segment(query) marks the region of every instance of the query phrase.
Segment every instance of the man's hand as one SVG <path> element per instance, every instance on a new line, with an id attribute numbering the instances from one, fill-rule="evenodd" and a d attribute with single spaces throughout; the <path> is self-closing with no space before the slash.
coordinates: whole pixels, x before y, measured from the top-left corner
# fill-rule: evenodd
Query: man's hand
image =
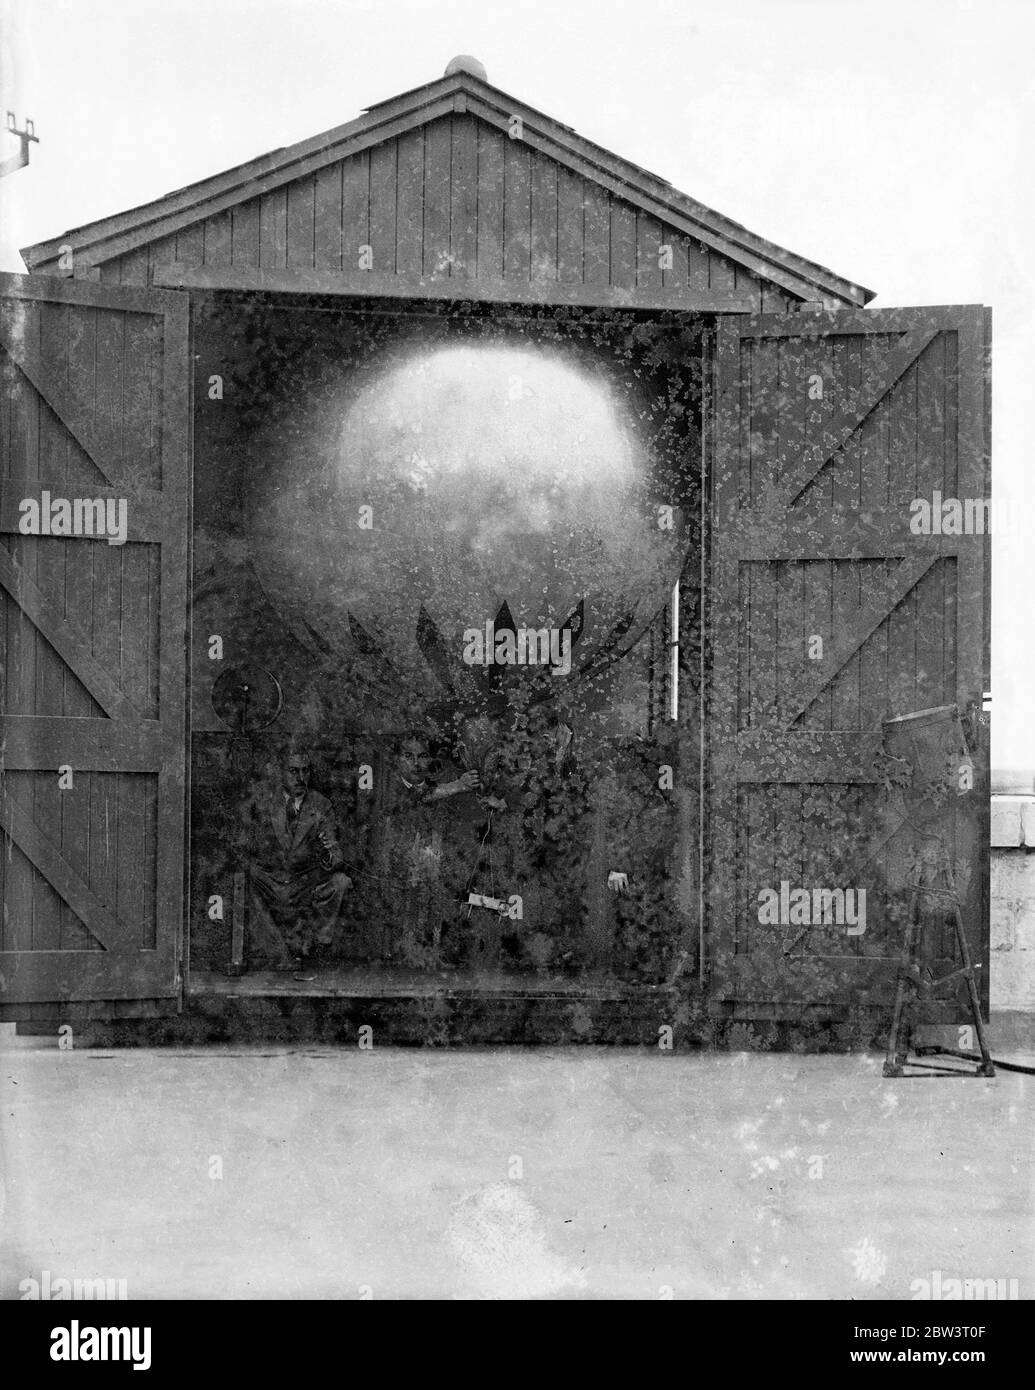
<path id="1" fill-rule="evenodd" d="M 612 871 L 609 872 L 607 880 L 607 888 L 609 891 L 621 894 L 628 890 L 628 875 L 623 872 Z"/>
<path id="2" fill-rule="evenodd" d="M 425 804 L 451 797 L 461 793 L 477 789 L 480 784 L 480 779 L 478 771 L 473 769 L 463 773 L 460 777 L 453 781 L 439 784 L 432 789 L 423 799 Z"/>
<path id="3" fill-rule="evenodd" d="M 336 872 L 327 880 L 319 884 L 314 890 L 312 896 L 314 902 L 321 903 L 329 901 L 334 895 L 336 891 L 349 891 L 352 887 L 352 882 L 348 875 L 341 872 Z"/>

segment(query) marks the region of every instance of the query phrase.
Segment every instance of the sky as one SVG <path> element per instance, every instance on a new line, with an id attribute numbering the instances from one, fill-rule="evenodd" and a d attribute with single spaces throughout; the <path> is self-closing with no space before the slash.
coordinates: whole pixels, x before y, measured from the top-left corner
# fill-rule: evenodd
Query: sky
<path id="1" fill-rule="evenodd" d="M 993 543 L 992 767 L 1035 770 L 1035 645 L 1028 619 L 1035 588 L 1035 481 L 1027 435 L 1030 367 L 1035 361 L 1035 3 L 1006 0 L 476 0 L 0 0 L 0 109 L 33 118 L 40 138 L 29 167 L 0 182 L 0 270 L 22 272 L 18 248 L 123 209 L 352 119 L 366 106 L 436 78 L 458 52 L 482 60 L 491 83 L 655 173 L 751 230 L 878 292 L 874 306 L 982 303 L 993 307 L 993 496 L 1008 499 L 1022 524 Z M 17 141 L 0 134 L 0 156 L 16 153 Z"/>

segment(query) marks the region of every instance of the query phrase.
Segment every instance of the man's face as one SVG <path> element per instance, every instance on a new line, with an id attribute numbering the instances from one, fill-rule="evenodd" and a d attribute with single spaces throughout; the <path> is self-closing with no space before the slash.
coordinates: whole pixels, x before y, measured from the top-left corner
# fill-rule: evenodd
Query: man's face
<path id="1" fill-rule="evenodd" d="M 292 755 L 284 765 L 283 774 L 283 783 L 286 790 L 292 796 L 300 796 L 306 791 L 310 777 L 311 769 L 308 758 L 303 755 Z"/>
<path id="2" fill-rule="evenodd" d="M 425 746 L 419 738 L 407 738 L 402 743 L 400 751 L 404 774 L 411 780 L 420 781 L 425 779 L 429 774 L 431 762 Z"/>

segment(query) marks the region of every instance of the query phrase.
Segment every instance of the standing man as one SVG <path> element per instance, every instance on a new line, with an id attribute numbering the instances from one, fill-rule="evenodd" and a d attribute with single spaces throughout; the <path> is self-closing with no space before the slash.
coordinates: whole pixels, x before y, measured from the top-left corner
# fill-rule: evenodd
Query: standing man
<path id="1" fill-rule="evenodd" d="M 281 767 L 281 786 L 267 799 L 253 800 L 248 807 L 251 941 L 276 969 L 304 970 L 318 948 L 331 946 L 344 897 L 353 885 L 342 869 L 343 861 L 332 807 L 325 797 L 310 787 L 312 765 L 307 750 L 289 752 Z"/>
<path id="2" fill-rule="evenodd" d="M 457 769 L 451 761 L 434 755 L 425 732 L 413 728 L 399 741 L 393 801 L 382 842 L 382 877 L 386 880 L 398 875 L 405 886 L 405 902 L 384 903 L 384 911 L 391 914 L 394 925 L 392 951 L 403 964 L 428 970 L 442 967 L 441 930 L 457 916 L 460 886 L 454 837 L 442 833 L 451 821 L 466 825 L 473 814 L 483 818 L 478 802 L 479 772 L 471 768 L 451 778 L 448 773 Z M 448 812 L 441 804 L 449 801 Z"/>

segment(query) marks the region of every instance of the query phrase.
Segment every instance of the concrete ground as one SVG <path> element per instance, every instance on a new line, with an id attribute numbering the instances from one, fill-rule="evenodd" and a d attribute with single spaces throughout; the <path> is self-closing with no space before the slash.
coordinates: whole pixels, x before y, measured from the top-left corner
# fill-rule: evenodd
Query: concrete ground
<path id="1" fill-rule="evenodd" d="M 1035 1078 L 1001 1071 L 995 1080 L 943 1078 L 883 1080 L 880 1054 L 672 1053 L 606 1049 L 361 1050 L 345 1047 L 70 1050 L 0 1029 L 2 1204 L 0 1218 L 0 1297 L 17 1298 L 24 1279 L 125 1278 L 129 1298 L 733 1298 L 910 1299 L 931 1278 L 1017 1279 L 1022 1300 L 1033 1293 L 1032 1113 Z"/>

